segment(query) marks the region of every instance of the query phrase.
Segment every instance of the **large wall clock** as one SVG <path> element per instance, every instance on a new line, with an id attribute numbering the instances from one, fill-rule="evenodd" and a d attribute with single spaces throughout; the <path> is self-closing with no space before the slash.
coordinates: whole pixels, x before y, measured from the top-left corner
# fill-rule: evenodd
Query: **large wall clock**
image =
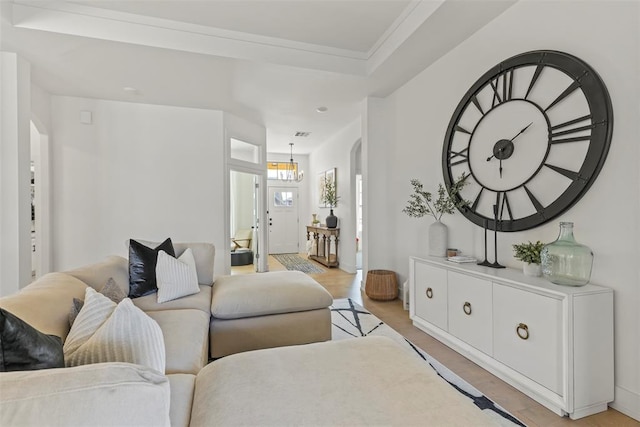
<path id="1" fill-rule="evenodd" d="M 519 231 L 535 227 L 556 217 L 574 205 L 592 185 L 603 165 L 609 149 L 613 125 L 613 111 L 608 91 L 598 74 L 585 62 L 571 55 L 556 51 L 540 50 L 517 55 L 494 66 L 475 82 L 459 103 L 450 121 L 444 143 L 442 159 L 444 178 L 447 188 L 464 173 L 467 184 L 459 195 L 470 204 L 460 209 L 465 217 L 480 226 L 488 223 L 489 228 L 504 231 Z"/>

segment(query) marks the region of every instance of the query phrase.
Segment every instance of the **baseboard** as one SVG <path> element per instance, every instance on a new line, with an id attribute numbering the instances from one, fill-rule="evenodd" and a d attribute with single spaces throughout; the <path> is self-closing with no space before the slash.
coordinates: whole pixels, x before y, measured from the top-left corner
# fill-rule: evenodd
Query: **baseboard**
<path id="1" fill-rule="evenodd" d="M 616 385 L 615 390 L 615 400 L 608 406 L 636 420 L 640 421 L 640 394 L 626 389 Z"/>
<path id="2" fill-rule="evenodd" d="M 356 267 L 355 265 L 348 264 L 341 262 L 339 268 L 347 273 L 351 274 L 355 274 L 357 272 Z"/>

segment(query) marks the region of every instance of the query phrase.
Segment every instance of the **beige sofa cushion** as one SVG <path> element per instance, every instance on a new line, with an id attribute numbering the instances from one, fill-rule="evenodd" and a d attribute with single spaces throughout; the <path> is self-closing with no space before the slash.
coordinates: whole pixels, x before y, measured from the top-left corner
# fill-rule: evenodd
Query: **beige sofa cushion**
<path id="1" fill-rule="evenodd" d="M 170 418 L 172 427 L 188 427 L 190 420 L 193 398 L 196 376 L 191 374 L 172 374 L 167 376 L 169 380 L 171 389 L 171 395 Z M 211 420 L 211 424 L 215 424 L 215 420 Z"/>
<path id="2" fill-rule="evenodd" d="M 157 303 L 157 293 L 155 293 L 141 297 L 132 299 L 134 305 L 146 312 L 153 311 L 168 310 L 191 309 L 197 309 L 206 313 L 206 314 L 210 314 L 212 287 L 205 285 L 199 285 L 200 292 L 163 303 Z"/>
<path id="3" fill-rule="evenodd" d="M 104 261 L 84 266 L 64 272 L 77 278 L 98 291 L 105 285 L 109 278 L 113 279 L 123 291 L 125 295 L 129 295 L 129 284 L 128 259 L 116 255 L 107 257 Z"/>
<path id="4" fill-rule="evenodd" d="M 208 349 L 209 315 L 199 310 L 191 309 L 178 310 L 153 311 L 146 314 L 156 321 L 162 331 L 165 343 L 166 365 L 165 371 L 167 374 L 180 373 L 197 374 L 208 361 Z"/>
<path id="5" fill-rule="evenodd" d="M 58 336 L 64 341 L 70 329 L 69 320 L 69 312 L 74 298 L 84 299 L 86 284 L 72 276 L 62 273 L 50 273 L 43 276 L 17 293 L 0 299 L 0 306 L 43 333 Z"/>
<path id="6" fill-rule="evenodd" d="M 493 420 L 444 380 L 428 365 L 387 337 L 367 337 L 290 347 L 283 347 L 236 354 L 212 362 L 197 375 L 191 426 L 228 425 L 295 425 L 328 426 L 332 425 L 481 426 L 496 425 Z"/>
<path id="7" fill-rule="evenodd" d="M 169 381 L 166 377 L 151 369 L 136 365 L 121 363 L 105 363 L 78 367 L 5 373 L 0 373 L 0 426 L 74 426 L 89 425 L 112 426 L 169 426 L 170 390 Z"/>
<path id="8" fill-rule="evenodd" d="M 321 309 L 264 316 L 225 320 L 212 318 L 210 328 L 210 357 L 217 358 L 240 352 L 282 346 L 306 344 L 314 342 L 331 340 L 331 313 L 328 307 Z"/>
<path id="9" fill-rule="evenodd" d="M 325 308 L 331 305 L 333 301 L 331 294 L 310 276 L 298 271 L 277 271 L 265 273 L 246 275 L 236 275 L 222 276 L 217 279 L 213 288 L 211 310 L 213 317 L 220 319 L 232 319 L 304 311 Z"/>

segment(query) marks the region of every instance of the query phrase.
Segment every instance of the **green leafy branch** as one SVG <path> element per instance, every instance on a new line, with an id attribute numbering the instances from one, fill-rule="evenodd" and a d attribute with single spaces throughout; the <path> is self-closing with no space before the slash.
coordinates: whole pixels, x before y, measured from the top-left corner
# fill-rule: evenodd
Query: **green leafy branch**
<path id="1" fill-rule="evenodd" d="M 417 179 L 411 179 L 410 182 L 413 188 L 413 192 L 410 196 L 407 206 L 403 209 L 404 213 L 411 217 L 419 218 L 428 215 L 433 216 L 436 221 L 440 220 L 443 214 L 453 214 L 455 210 L 468 206 L 469 202 L 465 200 L 459 195 L 463 187 L 467 184 L 466 179 L 468 175 L 463 173 L 453 184 L 448 190 L 441 184 L 438 185 L 437 196 L 435 199 L 430 192 L 425 191 L 422 183 Z"/>
<path id="2" fill-rule="evenodd" d="M 335 208 L 340 197 L 337 195 L 335 181 L 329 178 L 325 177 L 324 180 L 324 191 L 322 195 L 322 201 L 331 208 Z"/>

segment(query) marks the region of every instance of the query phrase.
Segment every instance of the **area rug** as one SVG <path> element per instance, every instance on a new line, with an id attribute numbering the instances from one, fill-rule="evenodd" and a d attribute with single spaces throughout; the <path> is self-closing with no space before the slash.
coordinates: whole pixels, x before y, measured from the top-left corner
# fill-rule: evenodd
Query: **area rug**
<path id="1" fill-rule="evenodd" d="M 446 381 L 459 392 L 470 399 L 481 410 L 486 411 L 496 421 L 496 425 L 513 427 L 525 425 L 464 380 L 451 371 L 442 364 L 398 333 L 364 308 L 348 298 L 335 300 L 331 307 L 332 325 L 332 340 L 337 340 L 357 337 L 376 336 L 386 336 L 397 342 L 404 348 L 426 362 Z"/>
<path id="2" fill-rule="evenodd" d="M 300 271 L 306 273 L 323 273 L 326 271 L 312 262 L 304 259 L 296 254 L 275 254 L 277 255 L 272 255 L 274 258 L 289 270 L 293 270 Z"/>

